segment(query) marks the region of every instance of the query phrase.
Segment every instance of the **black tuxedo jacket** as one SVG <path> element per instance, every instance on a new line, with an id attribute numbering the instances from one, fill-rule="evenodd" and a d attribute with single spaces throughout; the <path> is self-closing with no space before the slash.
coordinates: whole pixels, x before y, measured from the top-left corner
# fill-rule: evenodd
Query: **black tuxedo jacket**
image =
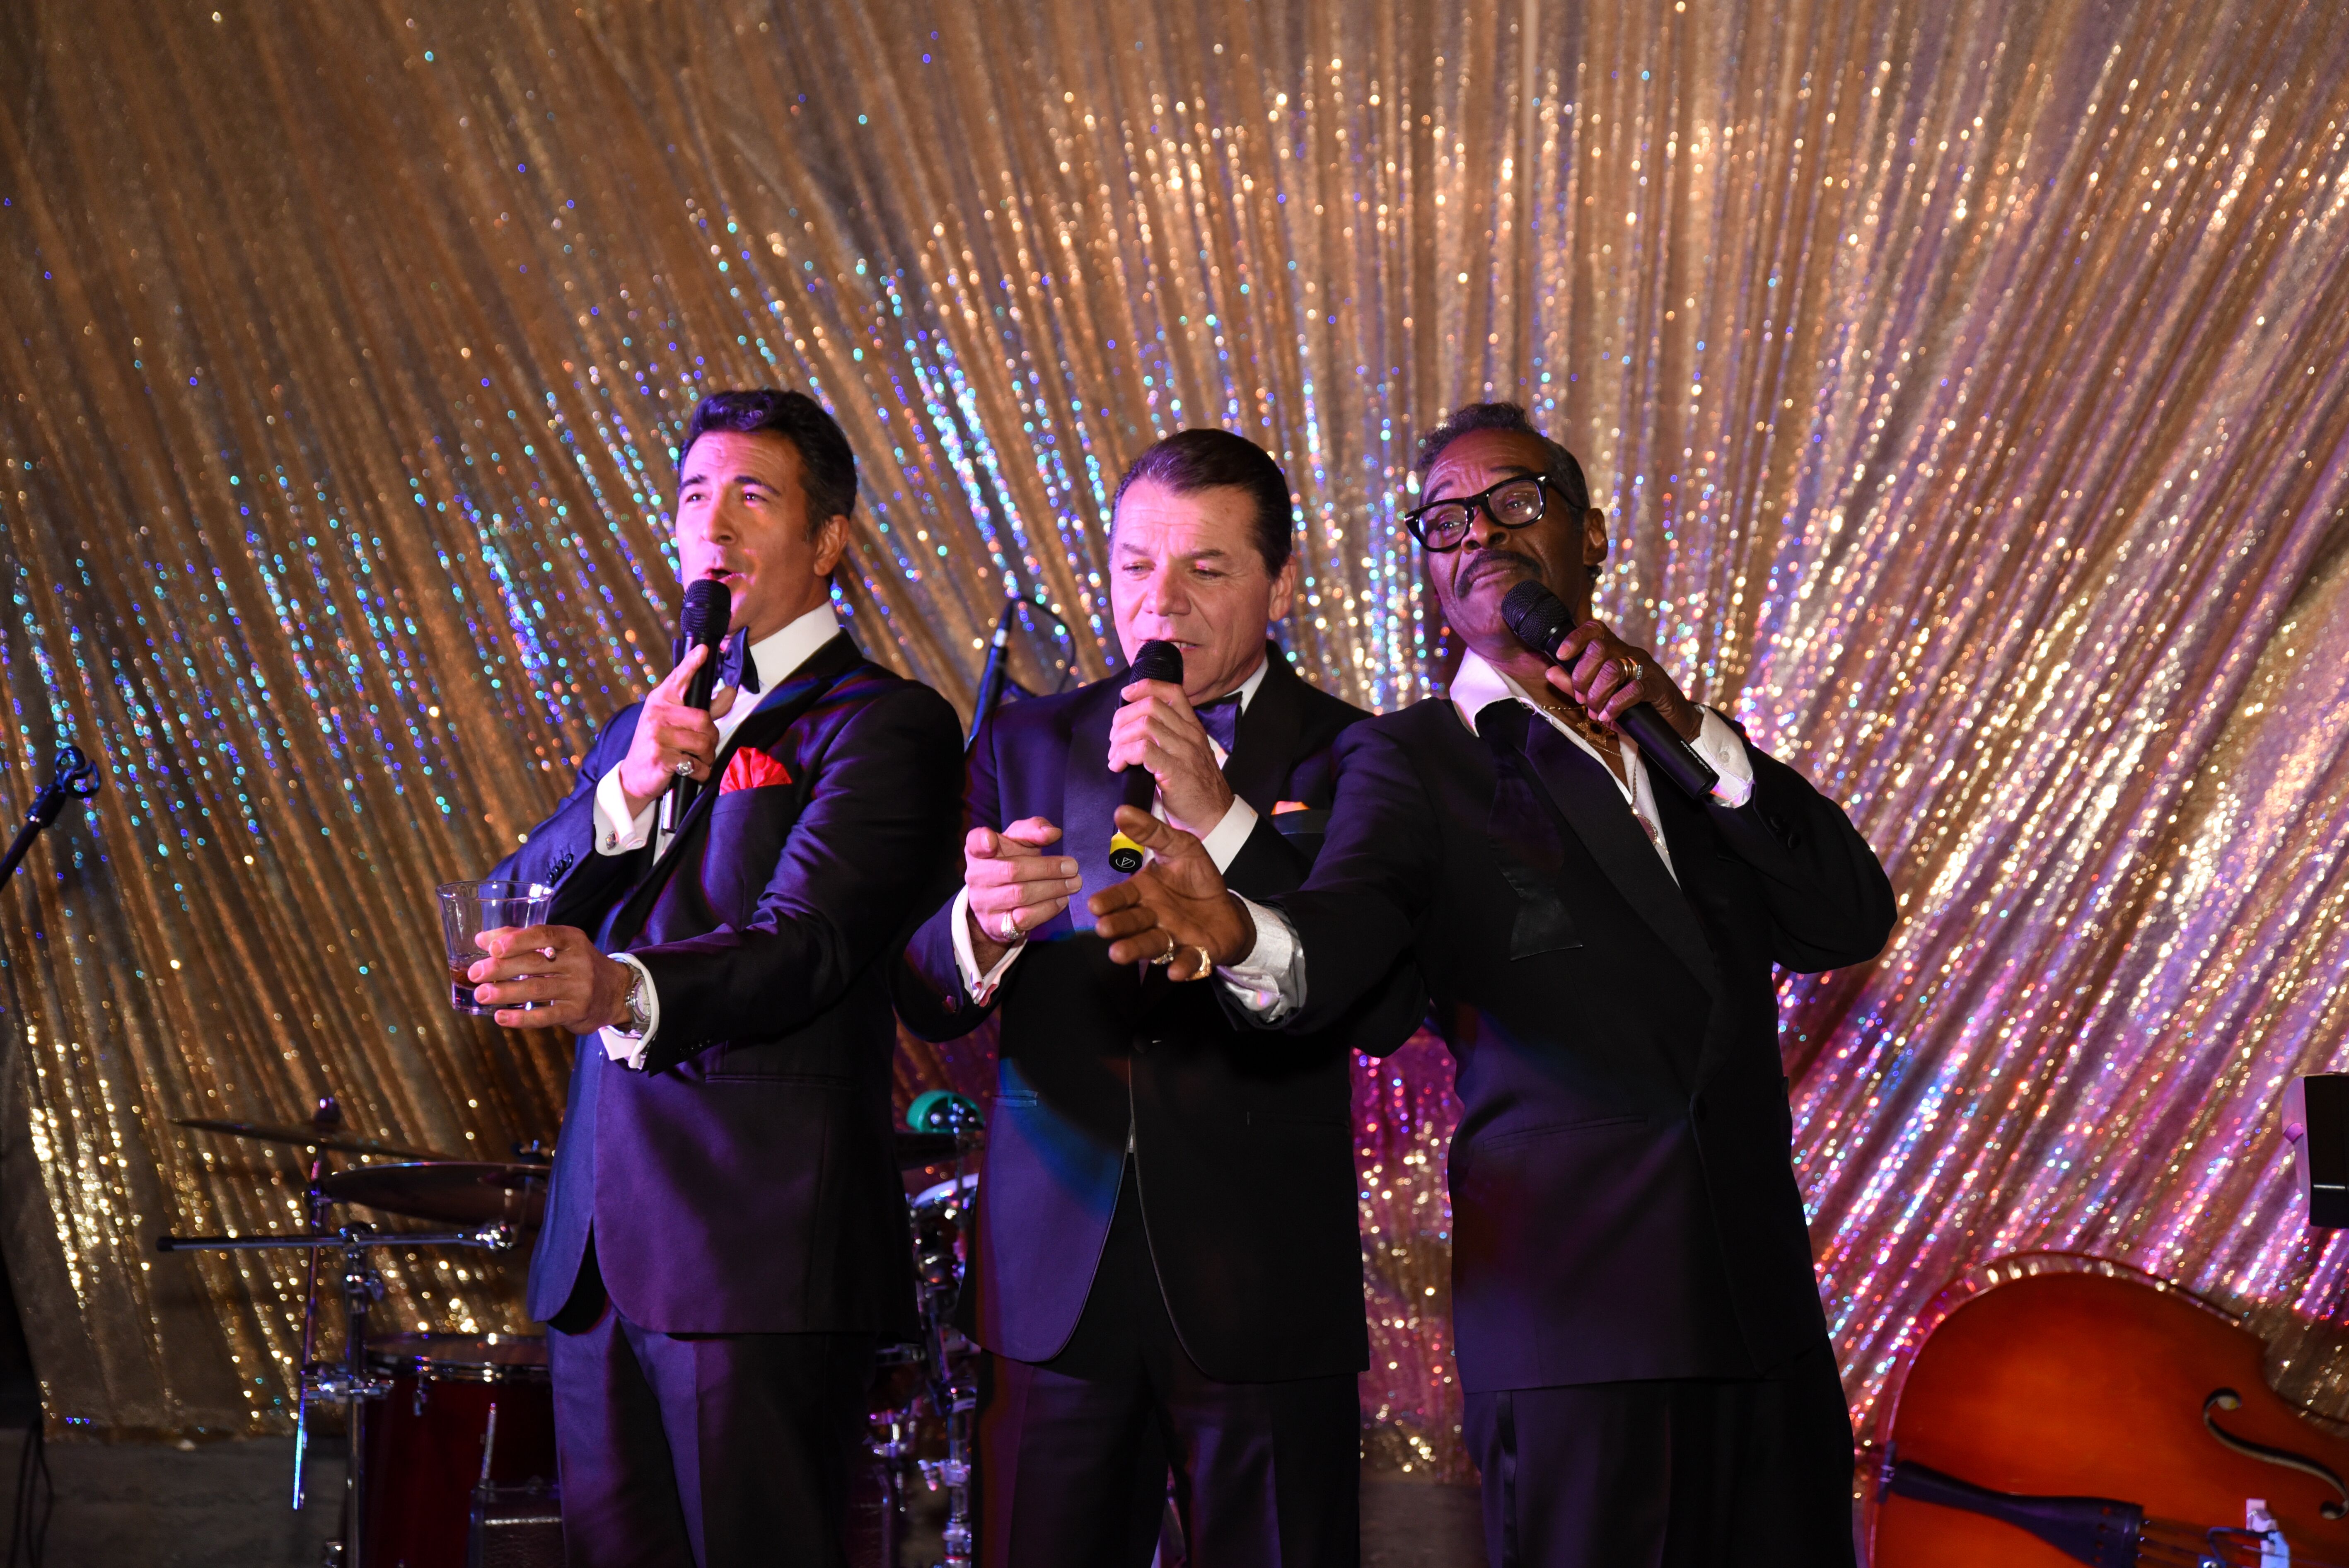
<path id="1" fill-rule="evenodd" d="M 985 1346 L 1021 1361 L 1049 1360 L 1068 1342 L 1086 1302 L 1114 1208 L 1131 1128 L 1145 1228 L 1172 1320 L 1188 1354 L 1208 1376 L 1226 1381 L 1267 1381 L 1360 1370 L 1368 1358 L 1350 1119 L 1350 1041 L 1381 1029 L 1364 1016 L 1382 1006 L 1403 1022 L 1383 1029 L 1390 1049 L 1422 1007 L 1418 995 L 1367 986 L 1365 1003 L 1309 1037 L 1236 1028 L 1216 1001 L 1216 983 L 1169 984 L 1159 971 L 1112 965 L 1084 908 L 1085 898 L 1120 880 L 1106 862 L 1122 780 L 1103 762 L 1124 674 L 1073 693 L 999 709 L 981 730 L 968 760 L 967 819 L 990 828 L 1038 815 L 1063 828 L 1060 850 L 1080 861 L 1085 884 L 1069 910 L 1037 930 L 987 1006 L 972 1003 L 953 960 L 951 900 L 915 934 L 895 987 L 900 1017 L 926 1039 L 957 1037 L 999 1008 L 999 1090 L 992 1109 L 965 1314 Z M 1268 674 L 1240 719 L 1225 777 L 1260 820 L 1226 874 L 1233 886 L 1268 896 L 1299 885 L 1310 855 L 1276 827 L 1275 802 L 1330 803 L 1335 739 L 1365 714 L 1304 684 L 1269 644 Z"/>
<path id="2" fill-rule="evenodd" d="M 629 951 L 644 963 L 657 990 L 660 1021 L 643 1072 L 610 1061 L 596 1036 L 581 1037 L 527 1302 L 533 1317 L 550 1318 L 570 1296 L 590 1241 L 611 1298 L 629 1322 L 665 1333 L 903 1332 L 915 1326 L 908 1220 L 893 1150 L 891 1094 L 895 1041 L 886 975 L 953 846 L 959 726 L 943 697 L 864 660 L 843 633 L 762 696 L 718 761 L 719 787 L 703 790 L 665 853 L 596 854 L 594 798 L 598 779 L 626 757 L 640 709 L 626 709 L 597 737 L 569 798 L 494 874 L 555 883 L 554 922 L 589 929 L 605 951 Z"/>
<path id="3" fill-rule="evenodd" d="M 1476 1392 L 1616 1380 L 1754 1376 L 1820 1342 L 1824 1326 L 1803 1209 L 1791 1169 L 1791 1122 L 1776 1039 L 1774 965 L 1805 973 L 1864 962 L 1882 949 L 1896 913 L 1881 866 L 1840 810 L 1791 769 L 1750 747 L 1756 793 L 1743 809 L 1695 803 L 1665 780 L 1654 791 L 1674 871 L 1668 872 L 1603 765 L 1513 702 L 1487 708 L 1481 738 L 1439 698 L 1354 727 L 1340 742 L 1339 791 L 1328 841 L 1305 888 L 1276 902 L 1296 923 L 1305 956 L 1306 1005 L 1290 1027 L 1310 1031 L 1380 985 L 1400 954 L 1414 960 L 1456 1064 L 1463 1110 L 1451 1153 L 1455 1336 L 1464 1389 Z"/>

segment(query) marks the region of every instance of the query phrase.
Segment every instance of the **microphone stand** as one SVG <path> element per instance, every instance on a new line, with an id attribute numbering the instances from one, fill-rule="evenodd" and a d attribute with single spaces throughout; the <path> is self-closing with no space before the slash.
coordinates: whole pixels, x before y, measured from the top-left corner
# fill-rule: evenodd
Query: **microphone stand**
<path id="1" fill-rule="evenodd" d="M 56 755 L 54 778 L 40 789 L 24 822 L 0 859 L 0 883 L 11 878 L 41 831 L 57 820 L 70 800 L 91 799 L 100 789 L 98 767 L 76 746 L 68 743 Z"/>
<path id="2" fill-rule="evenodd" d="M 966 1264 L 957 1265 L 951 1240 L 940 1234 L 923 1236 L 917 1248 L 918 1292 L 923 1317 L 922 1365 L 933 1411 L 944 1421 L 947 1449 L 945 1459 L 916 1461 L 926 1481 L 934 1491 L 943 1483 L 948 1497 L 948 1515 L 943 1531 L 944 1560 L 937 1568 L 972 1568 L 976 1544 L 971 1494 L 978 1390 L 969 1363 L 970 1345 L 952 1323 Z M 975 1161 L 984 1136 L 984 1118 L 976 1104 L 960 1095 L 938 1091 L 909 1109 L 909 1126 L 918 1113 L 920 1131 L 952 1131 L 956 1140 L 954 1198 L 941 1216 L 960 1231 L 966 1222 L 977 1175 Z"/>
<path id="3" fill-rule="evenodd" d="M 301 1467 L 307 1437 L 307 1416 L 314 1400 L 338 1401 L 345 1407 L 348 1452 L 346 1472 L 344 1535 L 339 1554 L 330 1559 L 347 1568 L 367 1568 L 366 1411 L 367 1403 L 388 1396 L 393 1379 L 368 1367 L 366 1347 L 368 1315 L 386 1289 L 368 1253 L 384 1248 L 463 1246 L 502 1252 L 512 1249 L 518 1238 L 513 1227 L 500 1223 L 451 1232 L 384 1233 L 363 1222 L 328 1229 L 315 1218 L 326 1204 L 314 1197 L 313 1229 L 302 1233 L 243 1235 L 159 1235 L 154 1242 L 156 1252 L 310 1250 L 314 1295 L 305 1318 L 305 1359 L 298 1373 L 300 1429 L 297 1433 L 295 1507 L 300 1507 Z M 339 1364 L 308 1361 L 318 1251 L 340 1250 L 346 1332 L 343 1361 Z"/>
<path id="4" fill-rule="evenodd" d="M 988 651 L 976 693 L 970 728 L 966 739 L 966 752 L 975 742 L 980 727 L 999 702 L 1009 680 L 1008 645 L 1015 613 L 1023 607 L 1047 618 L 1066 633 L 1069 629 L 1067 622 L 1037 601 L 1009 596 L 994 624 Z"/>

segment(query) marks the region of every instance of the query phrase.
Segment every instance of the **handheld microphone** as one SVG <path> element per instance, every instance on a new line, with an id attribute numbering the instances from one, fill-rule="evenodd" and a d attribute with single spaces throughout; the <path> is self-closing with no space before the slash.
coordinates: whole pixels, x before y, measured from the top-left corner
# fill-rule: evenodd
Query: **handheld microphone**
<path id="1" fill-rule="evenodd" d="M 1640 701 L 1623 710 L 1614 721 L 1669 778 L 1694 800 L 1707 800 L 1719 778 L 1716 772 L 1663 717 L 1651 704 Z M 1575 626 L 1574 617 L 1560 600 L 1537 580 L 1517 583 L 1506 595 L 1500 609 L 1504 622 L 1523 643 L 1556 664 L 1555 651 Z"/>
<path id="2" fill-rule="evenodd" d="M 731 592 L 723 581 L 713 577 L 696 580 L 686 586 L 680 617 L 679 663 L 698 645 L 709 650 L 701 666 L 691 676 L 682 695 L 684 704 L 706 712 L 710 705 L 718 679 L 719 649 L 727 635 L 731 615 Z M 661 799 L 660 830 L 674 833 L 676 823 L 689 810 L 702 786 L 695 778 L 679 775 Z"/>
<path id="3" fill-rule="evenodd" d="M 1181 648 L 1171 641 L 1153 640 L 1144 642 L 1137 651 L 1128 672 L 1132 681 L 1162 681 L 1180 686 L 1185 678 Z M 1122 802 L 1145 812 L 1150 810 L 1156 793 L 1156 780 L 1147 769 L 1136 763 L 1124 770 Z M 1123 875 L 1130 875 L 1141 869 L 1146 855 L 1143 848 L 1122 831 L 1113 832 L 1108 860 L 1112 870 Z"/>

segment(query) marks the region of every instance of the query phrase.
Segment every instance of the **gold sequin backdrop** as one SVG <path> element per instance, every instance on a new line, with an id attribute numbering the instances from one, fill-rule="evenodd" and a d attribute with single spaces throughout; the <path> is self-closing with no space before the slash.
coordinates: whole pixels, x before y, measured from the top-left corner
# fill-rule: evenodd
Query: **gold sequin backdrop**
<path id="1" fill-rule="evenodd" d="M 983 624 L 1008 590 L 1058 605 L 1099 671 L 1102 499 L 1120 465 L 1159 431 L 1229 423 L 1278 452 L 1301 493 L 1308 590 L 1288 637 L 1309 674 L 1382 707 L 1427 691 L 1439 633 L 1394 524 L 1412 434 L 1462 399 L 1515 396 L 1582 453 L 1620 541 L 1604 602 L 1690 684 L 1847 802 L 1891 866 L 1906 920 L 1879 964 L 1785 989 L 1800 1167 L 1851 1393 L 1875 1401 L 1932 1295 L 1963 1267 L 2028 1247 L 2093 1252 L 2188 1283 L 2279 1333 L 2287 1388 L 2342 1411 L 2341 1254 L 2301 1228 L 2272 1110 L 2286 1075 L 2332 1063 L 2343 1037 L 2349 385 L 2349 34 L 2333 0 L 2102 5 L 2081 0 L 1676 0 L 1442 7 L 1311 3 L 291 4 L 254 0 L 29 0 L 0 14 L 0 562 L 6 576 L 5 793 L 17 810 L 67 735 L 104 760 L 106 793 L 38 848 L 5 903 L 5 1248 L 55 1420 L 109 1433 L 281 1426 L 299 1280 L 284 1259 L 152 1256 L 155 1233 L 293 1225 L 297 1192 L 286 1157 L 175 1130 L 174 1115 L 289 1118 L 330 1088 L 367 1131 L 481 1155 L 555 1130 L 563 1051 L 453 1020 L 436 960 L 430 885 L 487 864 L 556 798 L 595 724 L 657 674 L 671 615 L 668 443 L 701 388 L 759 380 L 812 387 L 838 411 L 865 465 L 849 619 L 868 648 L 968 703 Z M 1445 1350 L 1441 1158 L 1452 1108 L 1439 1055 L 1421 1046 L 1362 1082 L 1365 1219 L 1379 1362 L 1364 1388 L 1381 1460 L 1459 1470 Z M 512 1280 L 471 1257 L 393 1256 L 391 1315 L 406 1326 L 512 1325 Z M 905 1075 L 976 1072 L 974 1057 L 908 1057 Z"/>

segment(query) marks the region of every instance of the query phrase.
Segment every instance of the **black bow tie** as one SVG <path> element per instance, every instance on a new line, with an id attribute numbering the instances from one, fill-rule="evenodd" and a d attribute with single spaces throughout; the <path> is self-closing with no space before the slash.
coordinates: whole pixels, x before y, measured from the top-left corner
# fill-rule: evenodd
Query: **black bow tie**
<path id="1" fill-rule="evenodd" d="M 737 687 L 747 693 L 757 694 L 761 690 L 756 659 L 750 655 L 747 632 L 746 628 L 733 631 L 720 646 L 718 664 L 719 684 L 725 686 Z"/>
<path id="2" fill-rule="evenodd" d="M 1504 742 L 1514 751 L 1524 753 L 1527 748 L 1530 713 L 1526 707 L 1514 698 L 1501 698 L 1486 705 L 1475 715 L 1475 731 L 1481 737 Z"/>
<path id="3" fill-rule="evenodd" d="M 1220 747 L 1228 759 L 1236 748 L 1237 728 L 1240 715 L 1240 694 L 1236 691 L 1226 696 L 1195 707 L 1195 711 L 1209 737 Z"/>
<path id="4" fill-rule="evenodd" d="M 756 660 L 750 655 L 747 629 L 738 629 L 728 635 L 717 647 L 716 686 L 734 687 L 751 694 L 758 694 L 761 688 Z M 682 662 L 688 651 L 684 638 L 678 637 L 673 643 L 673 664 Z"/>

